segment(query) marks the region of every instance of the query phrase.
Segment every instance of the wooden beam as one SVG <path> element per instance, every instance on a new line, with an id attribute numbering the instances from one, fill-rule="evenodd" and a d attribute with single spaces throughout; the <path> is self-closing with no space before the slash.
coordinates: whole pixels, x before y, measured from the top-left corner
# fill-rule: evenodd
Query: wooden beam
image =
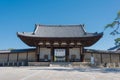
<path id="1" fill-rule="evenodd" d="M 81 45 L 79 49 L 80 50 L 80 63 L 82 59 L 81 58 L 82 58 L 81 55 L 82 54 L 81 51 Z"/>
<path id="2" fill-rule="evenodd" d="M 9 54 L 11 53 L 8 53 L 7 62 L 9 62 Z"/>
<path id="3" fill-rule="evenodd" d="M 21 38 L 21 40 L 24 40 L 22 41 L 29 45 L 32 46 L 36 46 L 36 43 L 38 46 L 39 42 L 41 46 L 40 40 L 41 41 L 69 41 L 67 40 L 72 41 L 80 41 L 82 44 L 83 45 L 87 47 L 88 46 L 90 46 L 100 39 L 102 37 L 102 33 L 101 35 L 90 37 L 80 38 L 82 37 L 77 38 L 79 37 L 72 37 L 64 38 L 66 37 L 60 38 L 53 38 L 49 37 L 45 38 L 35 37 L 31 37 L 33 36 L 29 37 L 20 35 L 17 36 Z M 86 41 L 90 40 L 89 41 L 89 42 Z"/>
<path id="4" fill-rule="evenodd" d="M 70 61 L 69 58 L 69 46 L 67 46 L 66 51 L 66 61 L 69 62 Z"/>
<path id="5" fill-rule="evenodd" d="M 110 56 L 110 64 L 111 62 L 111 54 L 109 54 Z"/>
<path id="6" fill-rule="evenodd" d="M 51 47 L 51 62 L 55 61 L 54 60 L 54 50 L 52 45 Z"/>
<path id="7" fill-rule="evenodd" d="M 17 63 L 19 60 L 19 53 L 17 53 Z"/>
<path id="8" fill-rule="evenodd" d="M 36 49 L 36 53 L 37 63 L 39 60 L 39 46 L 37 46 Z"/>
<path id="9" fill-rule="evenodd" d="M 28 50 L 26 56 L 26 60 L 28 63 Z"/>
<path id="10" fill-rule="evenodd" d="M 50 42 L 51 46 L 50 47 L 50 58 L 51 60 L 49 61 L 53 62 L 54 60 L 54 54 L 53 43 L 55 42 L 51 41 Z"/>
<path id="11" fill-rule="evenodd" d="M 39 53 L 38 58 L 39 56 L 39 62 L 41 60 L 40 55 L 41 57 L 40 49 L 40 45 L 39 47 Z"/>
<path id="12" fill-rule="evenodd" d="M 100 53 L 101 59 L 101 63 L 103 63 L 102 57 L 102 53 Z"/>
<path id="13" fill-rule="evenodd" d="M 120 62 L 120 53 L 119 55 L 119 64 Z"/>
<path id="14" fill-rule="evenodd" d="M 83 48 L 84 47 L 80 46 L 80 62 L 84 62 L 84 57 Z"/>

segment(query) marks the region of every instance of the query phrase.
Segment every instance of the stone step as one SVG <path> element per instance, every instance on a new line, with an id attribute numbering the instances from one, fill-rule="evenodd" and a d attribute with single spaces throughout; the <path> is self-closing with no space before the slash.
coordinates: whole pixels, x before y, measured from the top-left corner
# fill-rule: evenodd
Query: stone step
<path id="1" fill-rule="evenodd" d="M 50 65 L 50 67 L 79 67 L 83 68 L 90 67 L 95 67 L 95 66 L 90 64 L 90 62 L 51 62 Z"/>
<path id="2" fill-rule="evenodd" d="M 50 64 L 50 62 L 28 62 L 28 66 L 49 66 Z"/>
<path id="3" fill-rule="evenodd" d="M 71 62 L 51 62 L 50 65 L 50 67 L 61 67 L 59 66 L 68 67 L 71 65 Z"/>

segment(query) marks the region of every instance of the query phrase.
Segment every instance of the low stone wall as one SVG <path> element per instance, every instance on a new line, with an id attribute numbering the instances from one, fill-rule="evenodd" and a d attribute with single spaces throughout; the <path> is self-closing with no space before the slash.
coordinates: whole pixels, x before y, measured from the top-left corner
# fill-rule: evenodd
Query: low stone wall
<path id="1" fill-rule="evenodd" d="M 78 67 L 82 68 L 91 67 L 91 66 L 90 62 L 73 62 L 71 63 L 72 67 Z"/>
<path id="2" fill-rule="evenodd" d="M 95 65 L 97 64 L 94 65 L 97 67 L 99 67 L 104 68 L 102 67 L 111 68 L 120 68 L 120 63 L 102 63 L 100 64 Z"/>
<path id="3" fill-rule="evenodd" d="M 0 53 L 0 63 L 7 62 L 30 62 L 28 61 L 35 62 L 36 60 L 36 55 L 35 51 L 25 51 L 27 52 L 23 52 L 11 53 L 13 52 L 9 53 Z"/>
<path id="4" fill-rule="evenodd" d="M 50 64 L 50 62 L 28 62 L 28 66 L 49 66 Z"/>
<path id="5" fill-rule="evenodd" d="M 112 63 L 120 63 L 120 54 L 116 54 L 112 53 L 114 54 L 109 53 L 111 54 L 107 53 L 84 53 L 85 55 L 84 62 L 90 62 L 91 61 L 91 57 L 93 54 L 95 64 L 99 64 Z"/>
<path id="6" fill-rule="evenodd" d="M 79 66 L 82 65 L 80 66 L 84 65 L 88 65 L 91 61 L 91 56 L 95 57 L 94 58 L 94 61 L 96 66 L 111 67 L 119 67 L 120 59 L 120 54 L 116 54 L 112 53 L 114 54 L 110 53 L 111 54 L 107 53 L 83 53 L 85 54 L 84 58 L 84 62 L 83 62 L 80 64 L 80 62 L 73 62 L 72 65 L 77 65 L 75 66 L 79 65 Z M 29 61 L 29 65 L 30 65 L 32 66 L 34 62 L 38 61 L 37 60 L 37 58 L 35 50 L 34 51 L 30 51 L 18 52 L 1 53 L 0 54 L 0 65 L 12 65 L 21 64 L 21 62 L 24 62 L 26 65 Z M 48 65 L 49 61 L 48 63 L 46 62 L 42 62 L 40 63 L 35 63 L 36 66 L 43 65 Z"/>

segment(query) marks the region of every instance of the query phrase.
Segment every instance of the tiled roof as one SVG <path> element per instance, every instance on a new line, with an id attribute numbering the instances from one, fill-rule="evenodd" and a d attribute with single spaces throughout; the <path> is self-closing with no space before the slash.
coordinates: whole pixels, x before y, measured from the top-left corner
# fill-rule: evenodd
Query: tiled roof
<path id="1" fill-rule="evenodd" d="M 101 50 L 89 49 L 85 49 L 85 52 L 92 53 L 100 53 L 113 54 L 120 54 L 120 51 L 107 50 Z"/>
<path id="2" fill-rule="evenodd" d="M 0 50 L 0 53 L 11 53 L 24 52 L 31 51 L 35 51 L 35 48 L 32 48 L 28 49 L 19 49 L 7 50 Z"/>
<path id="3" fill-rule="evenodd" d="M 25 33 L 27 32 L 21 33 L 17 33 L 20 35 L 26 36 L 39 37 L 61 37 L 59 38 L 64 37 L 89 37 L 96 36 L 99 34 L 97 33 L 89 33 L 85 32 L 84 27 L 83 25 L 36 25 L 36 27 L 33 33 Z"/>
<path id="4" fill-rule="evenodd" d="M 76 25 L 78 26 L 72 25 L 74 26 L 37 26 L 36 30 L 35 31 L 35 35 L 39 35 L 41 37 L 82 37 L 85 33 L 84 29 L 83 31 L 83 26 L 81 25 Z"/>

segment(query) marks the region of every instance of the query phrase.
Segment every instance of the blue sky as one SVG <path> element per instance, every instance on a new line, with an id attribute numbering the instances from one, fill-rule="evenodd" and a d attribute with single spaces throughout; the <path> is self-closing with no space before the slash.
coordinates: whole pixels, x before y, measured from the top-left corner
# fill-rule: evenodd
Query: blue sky
<path id="1" fill-rule="evenodd" d="M 117 13 L 120 9 L 120 0 L 0 0 L 0 50 L 3 49 L 13 48 L 18 49 L 28 48 L 30 47 L 25 44 L 17 37 L 16 32 L 32 32 L 34 29 L 34 25 L 37 24 L 85 24 L 85 28 L 87 32 L 100 32 L 104 31 L 104 26 L 109 23 L 113 21 L 116 16 Z M 114 36 L 110 36 L 109 34 L 112 29 L 107 29 L 104 33 L 104 35 L 97 43 L 90 47 L 88 48 L 105 50 L 107 49 L 114 46 L 114 39 L 117 37 L 119 37 L 119 35 Z"/>

